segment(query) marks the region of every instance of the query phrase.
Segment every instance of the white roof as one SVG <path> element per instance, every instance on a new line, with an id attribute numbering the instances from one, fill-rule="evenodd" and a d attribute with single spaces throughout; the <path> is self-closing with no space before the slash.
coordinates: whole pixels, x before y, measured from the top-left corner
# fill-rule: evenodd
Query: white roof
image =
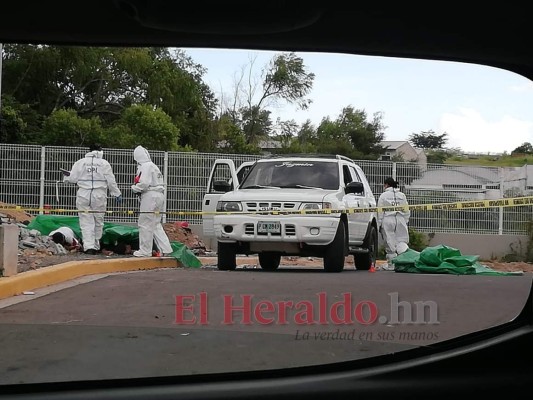
<path id="1" fill-rule="evenodd" d="M 407 141 L 383 141 L 379 144 L 382 145 L 382 146 L 392 150 L 396 149 L 407 143 L 410 143 Z"/>

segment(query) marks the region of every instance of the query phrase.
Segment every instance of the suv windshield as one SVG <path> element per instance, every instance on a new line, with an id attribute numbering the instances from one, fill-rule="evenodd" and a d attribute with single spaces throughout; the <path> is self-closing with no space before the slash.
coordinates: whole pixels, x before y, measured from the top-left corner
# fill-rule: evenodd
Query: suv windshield
<path id="1" fill-rule="evenodd" d="M 309 187 L 330 190 L 335 190 L 339 188 L 339 175 L 338 164 L 335 162 L 308 160 L 274 160 L 270 161 L 257 163 L 244 180 L 241 185 L 241 189 L 254 188 L 264 186 L 269 187 L 292 188 L 304 188 Z"/>

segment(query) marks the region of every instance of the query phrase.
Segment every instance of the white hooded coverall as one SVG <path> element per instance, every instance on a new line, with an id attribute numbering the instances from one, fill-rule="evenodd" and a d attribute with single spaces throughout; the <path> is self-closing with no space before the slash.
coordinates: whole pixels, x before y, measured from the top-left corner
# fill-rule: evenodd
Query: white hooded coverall
<path id="1" fill-rule="evenodd" d="M 115 177 L 111 166 L 107 160 L 103 159 L 103 151 L 96 150 L 86 153 L 85 157 L 79 160 L 73 165 L 69 176 L 64 176 L 64 182 L 74 183 L 78 185 L 76 201 L 77 210 L 79 211 L 79 222 L 82 235 L 83 245 L 83 250 L 86 251 L 90 249 L 100 250 L 100 242 L 103 232 L 104 217 L 107 207 L 107 192 L 109 187 L 110 195 L 116 197 L 121 196 L 121 192 L 117 185 Z"/>
<path id="2" fill-rule="evenodd" d="M 158 166 L 153 163 L 147 150 L 141 146 L 137 146 L 134 151 L 134 158 L 138 165 L 135 181 L 135 184 L 131 186 L 133 192 L 140 195 L 140 213 L 138 218 L 139 238 L 139 250 L 134 252 L 133 255 L 139 257 L 152 257 L 153 242 L 164 256 L 173 252 L 170 242 L 162 225 L 162 215 L 159 213 L 164 211 L 165 194 L 164 178 Z"/>
<path id="3" fill-rule="evenodd" d="M 386 255 L 389 267 L 393 266 L 391 260 L 408 249 L 409 238 L 408 225 L 410 214 L 408 209 L 404 211 L 392 211 L 378 212 L 378 224 L 385 243 L 385 247 Z M 408 204 L 405 194 L 401 192 L 399 188 L 387 187 L 378 200 L 377 206 L 382 207 L 403 206 Z"/>

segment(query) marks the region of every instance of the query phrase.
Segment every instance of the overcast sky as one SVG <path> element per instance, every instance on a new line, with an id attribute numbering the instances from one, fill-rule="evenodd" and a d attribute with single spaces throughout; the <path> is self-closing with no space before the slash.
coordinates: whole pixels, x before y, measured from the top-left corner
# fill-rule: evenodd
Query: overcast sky
<path id="1" fill-rule="evenodd" d="M 294 106 L 282 104 L 271 112 L 274 120 L 279 117 L 283 120 L 293 119 L 300 124 L 310 118 L 316 127 L 325 116 L 335 119 L 346 105 L 365 110 L 370 120 L 375 112 L 382 112 L 385 128 L 385 140 L 407 140 L 411 133 L 433 131 L 437 134 L 448 133 L 447 147 L 456 147 L 468 152 L 500 153 L 505 151 L 509 153 L 524 142 L 533 143 L 533 83 L 520 75 L 491 67 L 462 63 L 320 53 L 296 53 L 302 58 L 309 71 L 316 74 L 312 91 L 308 97 L 314 101 L 306 111 L 299 110 Z M 250 65 L 250 60 L 255 60 L 251 75 L 259 77 L 262 69 L 277 52 L 236 50 L 195 49 L 183 48 L 194 61 L 209 69 L 203 79 L 218 97 L 230 94 L 233 87 L 234 77 L 239 74 L 242 68 Z"/>

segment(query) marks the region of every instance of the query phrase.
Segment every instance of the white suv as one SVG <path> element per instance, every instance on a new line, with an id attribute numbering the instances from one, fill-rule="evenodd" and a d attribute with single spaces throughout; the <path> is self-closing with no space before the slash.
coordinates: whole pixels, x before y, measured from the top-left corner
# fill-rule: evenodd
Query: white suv
<path id="1" fill-rule="evenodd" d="M 278 268 L 282 256 L 310 256 L 323 258 L 325 271 L 338 272 L 343 270 L 346 256 L 353 254 L 356 268 L 367 271 L 376 260 L 378 245 L 376 212 L 350 212 L 350 209 L 376 207 L 376 201 L 363 170 L 349 158 L 338 155 L 303 155 L 275 156 L 243 164 L 237 171 L 232 160 L 217 160 L 211 172 L 203 205 L 204 236 L 216 236 L 218 251 L 218 268 L 222 270 L 235 270 L 237 254 L 257 254 L 262 268 L 266 270 L 274 270 Z"/>

